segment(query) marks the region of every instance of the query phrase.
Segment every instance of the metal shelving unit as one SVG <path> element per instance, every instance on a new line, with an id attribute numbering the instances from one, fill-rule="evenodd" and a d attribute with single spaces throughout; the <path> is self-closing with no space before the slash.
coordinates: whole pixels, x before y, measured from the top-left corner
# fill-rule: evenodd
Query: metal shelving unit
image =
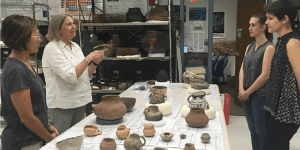
<path id="1" fill-rule="evenodd" d="M 119 30 L 123 30 L 121 29 L 119 28 L 124 28 L 122 29 L 127 31 L 132 30 L 134 30 L 129 27 L 140 27 L 136 30 L 144 30 L 143 27 L 157 27 L 162 29 L 164 28 L 168 29 L 169 34 L 170 46 L 170 51 L 169 56 L 165 57 L 155 57 L 157 58 L 152 57 L 132 58 L 106 58 L 103 60 L 134 60 L 138 61 L 145 60 L 161 60 L 165 61 L 168 60 L 169 62 L 170 80 L 172 83 L 172 33 L 171 18 L 172 20 L 171 6 L 173 5 L 172 0 L 169 0 L 168 7 L 169 16 L 169 20 L 167 21 L 148 22 L 130 23 L 81 23 L 81 14 L 80 16 L 81 9 L 79 0 L 77 0 L 78 16 L 79 29 L 81 29 L 81 26 L 88 27 L 94 27 L 94 32 L 96 32 L 96 31 L 95 27 L 100 26 L 111 27 L 114 29 L 118 28 Z M 92 8 L 91 12 L 94 14 L 95 13 L 94 9 L 96 8 L 94 2 L 94 0 L 92 0 Z M 80 43 L 81 48 L 83 44 L 82 42 L 81 35 L 81 31 L 79 31 Z M 113 30 L 111 29 L 98 29 L 101 30 Z M 133 34 L 134 36 L 134 33 L 130 32 L 128 32 Z"/>

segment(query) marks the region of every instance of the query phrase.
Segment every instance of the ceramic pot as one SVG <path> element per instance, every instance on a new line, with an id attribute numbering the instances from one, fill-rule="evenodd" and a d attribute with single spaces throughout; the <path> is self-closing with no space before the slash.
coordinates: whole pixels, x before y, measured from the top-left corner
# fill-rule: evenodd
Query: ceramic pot
<path id="1" fill-rule="evenodd" d="M 148 137 L 153 136 L 155 135 L 156 131 L 154 127 L 154 124 L 150 123 L 145 123 L 144 125 L 143 134 Z"/>
<path id="2" fill-rule="evenodd" d="M 117 88 L 119 84 L 119 82 L 113 79 L 109 81 L 109 87 L 113 87 Z"/>
<path id="3" fill-rule="evenodd" d="M 193 143 L 186 143 L 185 146 L 186 147 L 182 150 L 195 150 L 195 147 Z"/>
<path id="4" fill-rule="evenodd" d="M 185 120 L 187 124 L 193 127 L 202 127 L 207 125 L 209 121 L 208 117 L 207 116 L 204 112 L 204 109 L 202 108 L 197 108 L 194 107 L 190 108 L 190 111 L 186 117 Z"/>
<path id="5" fill-rule="evenodd" d="M 74 137 L 65 139 L 56 143 L 56 147 L 60 150 L 79 150 L 83 142 L 83 137 L 82 135 L 80 136 Z"/>
<path id="6" fill-rule="evenodd" d="M 127 14 L 126 12 L 127 22 L 144 22 L 144 16 L 141 11 L 140 8 L 129 8 Z"/>
<path id="7" fill-rule="evenodd" d="M 155 80 L 151 80 L 147 81 L 147 84 L 151 85 L 155 85 Z"/>
<path id="8" fill-rule="evenodd" d="M 100 135 L 102 134 L 102 131 L 98 129 L 98 127 L 94 125 L 86 125 L 84 128 L 84 132 L 87 136 L 91 136 Z"/>
<path id="9" fill-rule="evenodd" d="M 101 142 L 99 147 L 100 149 L 101 150 L 116 150 L 117 149 L 117 145 L 115 141 L 115 139 L 111 138 L 103 138 L 102 142 Z"/>
<path id="10" fill-rule="evenodd" d="M 167 82 L 169 78 L 169 77 L 166 71 L 164 70 L 160 70 L 156 76 L 156 81 L 159 82 Z"/>
<path id="11" fill-rule="evenodd" d="M 160 135 L 163 141 L 170 141 L 174 135 L 173 133 L 169 132 L 162 132 L 164 133 L 160 133 Z"/>
<path id="12" fill-rule="evenodd" d="M 190 82 L 191 87 L 197 90 L 207 89 L 208 88 L 210 84 L 206 82 L 202 83 L 204 82 L 199 82 L 194 80 Z"/>
<path id="13" fill-rule="evenodd" d="M 95 106 L 93 111 L 98 118 L 106 120 L 115 120 L 121 118 L 126 114 L 127 110 L 126 106 L 119 100 L 120 98 L 120 96 L 116 95 L 106 95 L 102 96 L 102 101 Z"/>
<path id="14" fill-rule="evenodd" d="M 150 104 L 158 104 L 165 103 L 165 99 L 167 98 L 165 95 L 156 93 L 151 93 L 149 96 Z"/>
<path id="15" fill-rule="evenodd" d="M 180 134 L 180 138 L 183 139 L 187 138 L 186 137 L 186 134 Z"/>
<path id="16" fill-rule="evenodd" d="M 127 86 L 122 82 L 120 82 L 117 88 L 119 90 L 126 90 L 127 88 Z"/>
<path id="17" fill-rule="evenodd" d="M 167 96 L 167 87 L 165 86 L 154 86 L 153 89 L 153 93 L 161 94 L 165 96 Z"/>
<path id="18" fill-rule="evenodd" d="M 197 92 L 191 94 L 193 95 L 190 95 L 187 99 L 190 108 L 193 107 L 197 107 L 204 108 L 206 110 L 210 108 L 208 103 L 205 98 L 205 94 L 206 95 L 204 91 L 201 91 Z"/>
<path id="19" fill-rule="evenodd" d="M 201 139 L 203 143 L 208 143 L 209 142 L 211 137 L 210 136 L 208 133 L 204 133 L 201 135 Z"/>
<path id="20" fill-rule="evenodd" d="M 149 108 L 148 107 L 153 105 L 158 106 L 159 110 L 161 111 L 164 116 L 169 115 L 172 111 L 172 104 L 170 102 L 166 101 L 165 103 L 157 104 L 150 104 L 149 102 L 145 104 L 145 108 Z"/>
<path id="21" fill-rule="evenodd" d="M 105 20 L 109 23 L 125 23 L 127 21 L 127 17 L 124 15 L 111 14 L 109 15 L 105 15 Z"/>
<path id="22" fill-rule="evenodd" d="M 120 139 L 126 139 L 128 136 L 130 132 L 130 128 L 126 128 L 126 126 L 125 125 L 121 125 L 117 127 L 116 136 Z"/>
<path id="23" fill-rule="evenodd" d="M 145 114 L 145 119 L 149 121 L 157 121 L 162 120 L 163 115 L 162 113 L 158 108 L 158 106 L 149 106 L 149 107 L 145 109 L 143 113 Z"/>
<path id="24" fill-rule="evenodd" d="M 156 147 L 152 150 L 169 150 L 167 148 L 157 147 Z"/>
<path id="25" fill-rule="evenodd" d="M 93 16 L 92 14 L 92 19 L 94 23 L 107 23 L 106 19 L 105 18 L 105 14 L 94 14 Z"/>
<path id="26" fill-rule="evenodd" d="M 124 148 L 127 150 L 140 150 L 142 146 L 143 147 L 146 143 L 146 142 L 145 138 L 142 136 L 137 135 L 139 134 L 132 133 L 134 134 L 130 134 L 129 137 L 127 137 L 124 143 Z M 143 144 L 140 139 L 141 138 L 142 138 L 144 142 Z"/>
<path id="27" fill-rule="evenodd" d="M 141 41 L 142 48 L 147 52 L 150 53 L 165 53 L 170 48 L 169 45 L 169 35 L 167 32 L 163 31 L 146 31 L 144 35 L 142 36 Z M 166 82 L 164 81 L 159 81 L 160 82 Z M 156 78 L 157 82 L 158 80 Z"/>
<path id="28" fill-rule="evenodd" d="M 127 112 L 131 111 L 134 106 L 135 106 L 136 100 L 135 98 L 129 97 L 122 97 L 121 96 L 120 101 L 126 105 L 127 111 Z"/>
<path id="29" fill-rule="evenodd" d="M 148 21 L 152 20 L 157 21 L 168 21 L 168 17 L 169 17 L 168 11 L 166 11 L 164 6 L 156 6 L 155 8 L 150 10 L 146 17 L 147 22 Z"/>
<path id="30" fill-rule="evenodd" d="M 213 119 L 215 116 L 216 110 L 212 107 L 210 107 L 210 109 L 204 111 L 207 116 L 209 119 Z M 184 105 L 181 110 L 182 112 L 182 116 L 185 117 L 186 117 L 189 112 L 190 112 L 190 108 L 186 105 Z"/>

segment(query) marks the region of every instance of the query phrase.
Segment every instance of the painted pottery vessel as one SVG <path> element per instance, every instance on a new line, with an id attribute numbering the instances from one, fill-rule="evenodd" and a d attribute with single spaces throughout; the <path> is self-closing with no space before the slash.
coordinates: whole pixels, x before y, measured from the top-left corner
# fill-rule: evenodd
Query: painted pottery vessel
<path id="1" fill-rule="evenodd" d="M 121 96 L 120 101 L 126 105 L 127 111 L 127 112 L 131 111 L 134 106 L 135 106 L 136 100 L 135 98 L 131 97 L 122 97 Z"/>
<path id="2" fill-rule="evenodd" d="M 149 96 L 150 104 L 158 104 L 165 103 L 167 97 L 165 95 L 157 93 L 151 93 Z"/>
<path id="3" fill-rule="evenodd" d="M 167 95 L 167 87 L 165 86 L 154 86 L 153 89 L 153 93 L 161 94 L 165 96 Z"/>
<path id="4" fill-rule="evenodd" d="M 98 118 L 106 120 L 115 120 L 121 118 L 126 114 L 127 110 L 126 106 L 119 100 L 120 98 L 120 96 L 116 95 L 106 95 L 102 96 L 102 101 L 95 106 L 93 111 Z"/>
<path id="5" fill-rule="evenodd" d="M 172 111 L 172 104 L 170 102 L 166 101 L 165 103 L 157 104 L 150 104 L 148 101 L 145 105 L 145 108 L 149 108 L 148 107 L 153 105 L 158 106 L 159 110 L 161 111 L 164 116 L 169 115 Z"/>
<path id="6" fill-rule="evenodd" d="M 146 16 L 146 20 L 149 21 L 153 20 L 154 21 L 168 21 L 168 17 L 169 17 L 168 11 L 166 11 L 164 6 L 156 6 L 155 8 L 150 10 L 148 14 Z"/>
<path id="7" fill-rule="evenodd" d="M 209 120 L 207 116 L 204 112 L 204 108 L 197 108 L 193 107 L 189 109 L 191 110 L 190 111 L 186 117 L 185 120 L 187 124 L 193 127 L 202 127 L 207 125 L 209 121 Z"/>
<path id="8" fill-rule="evenodd" d="M 158 106 L 149 106 L 149 107 L 145 109 L 143 113 L 145 114 L 145 119 L 149 121 L 157 121 L 162 120 L 163 115 L 162 113 L 158 108 Z"/>
<path id="9" fill-rule="evenodd" d="M 127 14 L 126 12 L 127 22 L 144 22 L 145 18 L 144 20 L 144 16 L 141 11 L 140 8 L 129 8 Z"/>
<path id="10" fill-rule="evenodd" d="M 74 137 L 65 139 L 56 143 L 56 147 L 60 150 L 79 150 L 83 142 L 83 137 L 82 135 L 80 136 Z"/>
<path id="11" fill-rule="evenodd" d="M 206 110 L 210 108 L 208 103 L 205 98 L 205 94 L 206 95 L 204 91 L 201 91 L 197 92 L 191 94 L 193 95 L 190 95 L 187 99 L 190 108 L 193 107 L 197 107 L 204 108 Z"/>
<path id="12" fill-rule="evenodd" d="M 143 147 L 146 143 L 146 141 L 144 137 L 142 136 L 137 135 L 139 134 L 132 133 L 134 134 L 130 134 L 129 137 L 127 137 L 124 143 L 124 148 L 127 150 L 140 150 L 142 146 Z M 141 138 L 142 138 L 144 142 L 142 143 L 140 139 Z"/>
<path id="13" fill-rule="evenodd" d="M 163 31 L 146 31 L 144 35 L 142 36 L 141 41 L 141 45 L 144 50 L 149 53 L 165 53 L 170 48 L 169 45 L 169 35 L 167 32 Z M 161 82 L 166 82 L 164 81 L 158 81 Z"/>
<path id="14" fill-rule="evenodd" d="M 91 136 L 100 135 L 102 134 L 102 131 L 98 129 L 98 127 L 94 125 L 86 125 L 83 130 L 84 130 L 84 132 L 87 136 Z"/>
<path id="15" fill-rule="evenodd" d="M 117 149 L 117 145 L 115 141 L 115 139 L 111 138 L 103 138 L 102 142 L 101 142 L 99 147 L 100 149 L 101 150 L 116 150 Z"/>
<path id="16" fill-rule="evenodd" d="M 185 146 L 186 147 L 182 150 L 195 150 L 195 147 L 193 143 L 186 143 Z"/>
<path id="17" fill-rule="evenodd" d="M 164 133 L 160 133 L 160 135 L 163 141 L 170 141 L 174 135 L 172 132 L 162 132 Z"/>
<path id="18" fill-rule="evenodd" d="M 148 137 L 153 136 L 155 135 L 156 131 L 154 127 L 154 124 L 150 123 L 145 123 L 144 125 L 143 134 Z"/>
<path id="19" fill-rule="evenodd" d="M 208 133 L 204 133 L 201 135 L 201 139 L 203 143 L 208 143 L 209 142 L 211 137 L 210 136 Z"/>
<path id="20" fill-rule="evenodd" d="M 126 128 L 126 126 L 125 125 L 121 125 L 117 127 L 116 136 L 120 139 L 126 139 L 128 136 L 130 132 L 130 128 Z"/>

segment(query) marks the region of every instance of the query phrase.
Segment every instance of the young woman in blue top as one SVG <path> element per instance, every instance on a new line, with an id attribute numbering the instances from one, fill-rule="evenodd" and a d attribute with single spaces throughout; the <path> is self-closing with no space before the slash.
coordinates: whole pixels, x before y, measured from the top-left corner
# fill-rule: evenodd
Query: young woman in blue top
<path id="1" fill-rule="evenodd" d="M 266 123 L 267 117 L 268 119 L 267 112 L 263 108 L 265 97 L 266 83 L 269 77 L 270 72 L 271 60 L 274 53 L 275 49 L 271 42 L 273 37 L 268 31 L 268 29 L 264 22 L 268 19 L 264 13 L 254 14 L 250 19 L 249 24 L 249 28 L 250 36 L 255 38 L 255 41 L 253 43 L 249 44 L 246 50 L 244 59 L 240 70 L 239 79 L 239 94 L 238 98 L 243 101 L 243 106 L 249 129 L 251 134 L 252 148 L 254 150 L 261 150 L 264 142 L 266 131 L 267 124 Z"/>

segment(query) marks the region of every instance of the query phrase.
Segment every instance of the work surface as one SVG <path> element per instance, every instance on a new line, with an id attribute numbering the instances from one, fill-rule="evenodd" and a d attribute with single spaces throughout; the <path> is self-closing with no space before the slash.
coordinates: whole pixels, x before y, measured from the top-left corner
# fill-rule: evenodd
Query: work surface
<path id="1" fill-rule="evenodd" d="M 146 145 L 141 150 L 151 150 L 155 147 L 165 147 L 169 150 L 183 150 L 185 143 L 194 143 L 197 150 L 207 149 L 230 150 L 230 144 L 226 125 L 223 113 L 223 107 L 221 102 L 217 85 L 210 85 L 211 93 L 212 94 L 206 95 L 206 99 L 211 107 L 212 107 L 216 110 L 216 114 L 215 118 L 211 119 L 206 127 L 199 128 L 189 127 L 186 123 L 181 113 L 181 109 L 183 105 L 188 105 L 187 98 L 190 95 L 184 87 L 182 83 L 171 83 L 167 91 L 168 101 L 172 103 L 172 113 L 165 117 L 167 124 L 161 127 L 156 127 L 156 134 L 152 137 L 146 137 Z M 65 132 L 43 147 L 42 150 L 57 149 L 55 143 L 64 139 L 81 135 L 84 135 L 83 143 L 80 150 L 99 150 L 99 146 L 103 138 L 108 137 L 115 138 L 117 145 L 118 143 L 117 150 L 124 150 L 123 144 L 125 140 L 119 140 L 116 135 L 117 126 L 124 124 L 130 129 L 130 134 L 135 133 L 143 136 L 143 126 L 141 122 L 144 118 L 143 112 L 145 105 L 148 101 L 148 97 L 150 93 L 148 90 L 137 90 L 133 85 L 132 88 L 128 89 L 119 95 L 122 97 L 135 97 L 137 100 L 134 108 L 123 117 L 123 121 L 121 123 L 113 125 L 101 125 L 96 123 L 95 114 L 92 114 L 88 116 L 80 122 Z M 83 127 L 86 125 L 97 125 L 102 132 L 102 134 L 94 137 L 87 137 L 83 132 Z M 159 135 L 161 132 L 174 132 L 174 136 L 170 142 L 164 142 Z M 202 133 L 209 133 L 211 137 L 210 142 L 206 144 L 202 143 L 200 137 Z M 187 135 L 185 139 L 181 139 L 179 135 L 183 133 Z"/>

